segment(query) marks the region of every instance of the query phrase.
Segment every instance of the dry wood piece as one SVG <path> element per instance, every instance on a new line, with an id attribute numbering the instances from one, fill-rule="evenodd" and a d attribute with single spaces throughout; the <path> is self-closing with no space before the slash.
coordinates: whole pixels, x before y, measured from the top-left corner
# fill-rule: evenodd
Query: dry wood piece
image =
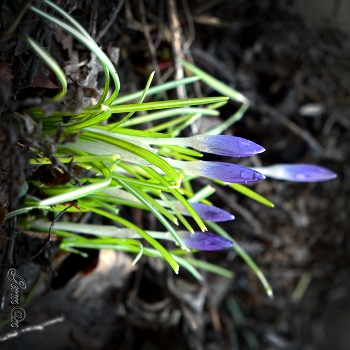
<path id="1" fill-rule="evenodd" d="M 99 42 L 106 33 L 107 31 L 116 19 L 123 5 L 125 0 L 120 0 L 110 19 L 103 29 L 102 28 L 96 38 L 96 41 Z"/>
<path id="2" fill-rule="evenodd" d="M 171 26 L 171 30 L 173 38 L 172 42 L 173 52 L 175 58 L 184 58 L 184 55 L 182 47 L 182 36 L 181 34 L 182 30 L 179 21 L 177 13 L 176 5 L 174 0 L 167 0 L 168 5 L 169 9 L 169 15 Z M 175 62 L 175 80 L 181 80 L 184 76 L 184 72 L 183 68 L 180 63 Z M 187 98 L 185 87 L 181 85 L 177 87 L 177 92 L 179 99 L 183 99 Z"/>
<path id="3" fill-rule="evenodd" d="M 144 2 L 143 0 L 139 2 L 141 19 L 143 30 L 149 49 L 151 55 L 152 61 L 153 66 L 156 73 L 156 79 L 159 85 L 162 81 L 159 66 L 158 64 L 156 50 L 152 40 L 148 24 L 147 25 L 146 12 Z"/>
<path id="4" fill-rule="evenodd" d="M 23 327 L 17 330 L 14 330 L 10 332 L 6 333 L 1 336 L 0 337 L 0 343 L 5 341 L 11 339 L 28 332 L 37 331 L 43 331 L 45 327 L 60 323 L 64 321 L 64 316 L 60 316 L 44 322 L 29 326 Z"/>

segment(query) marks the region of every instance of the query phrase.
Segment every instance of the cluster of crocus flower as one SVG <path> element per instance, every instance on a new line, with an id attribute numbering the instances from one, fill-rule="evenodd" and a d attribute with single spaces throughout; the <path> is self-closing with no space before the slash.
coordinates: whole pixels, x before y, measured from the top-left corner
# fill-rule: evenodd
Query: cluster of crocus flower
<path id="1" fill-rule="evenodd" d="M 174 145 L 193 148 L 201 152 L 210 153 L 222 156 L 243 157 L 252 156 L 266 150 L 259 145 L 243 138 L 225 135 L 197 135 L 192 137 L 182 138 L 142 138 L 142 142 L 155 145 Z M 262 180 L 266 177 L 255 170 L 235 164 L 220 162 L 196 161 L 180 161 L 167 158 L 165 159 L 172 167 L 185 170 L 196 175 L 215 179 L 230 183 L 236 183 L 245 184 Z"/>
<path id="2" fill-rule="evenodd" d="M 249 168 L 234 164 L 219 162 L 193 161 L 180 161 L 166 158 L 166 161 L 175 168 L 186 170 L 197 175 L 215 179 L 230 183 L 235 183 L 246 184 L 263 180 L 267 177 L 281 180 L 285 180 L 297 182 L 315 182 L 331 180 L 337 177 L 336 173 L 321 166 L 309 164 L 279 164 L 267 167 Z M 186 147 L 190 147 L 202 152 L 214 154 L 222 156 L 241 157 L 252 156 L 266 151 L 263 147 L 253 142 L 243 138 L 225 135 L 197 135 L 185 138 L 139 138 L 142 143 L 149 145 L 176 145 Z"/>
<path id="3" fill-rule="evenodd" d="M 255 182 L 263 180 L 268 176 L 275 179 L 299 182 L 315 182 L 331 180 L 337 177 L 336 173 L 326 168 L 317 165 L 307 164 L 279 164 L 267 167 L 249 168 L 230 163 L 197 161 L 179 161 L 170 159 L 166 159 L 169 164 L 176 168 L 186 170 L 197 175 L 212 178 L 231 183 L 235 183 L 246 184 L 250 182 Z M 251 141 L 238 137 L 222 135 L 199 135 L 186 138 L 166 139 L 147 139 L 147 144 L 173 144 L 191 147 L 202 152 L 211 153 L 224 156 L 241 157 L 251 156 L 263 152 L 264 148 Z M 183 238 L 187 246 L 192 249 L 211 251 L 225 249 L 232 246 L 233 242 L 227 239 L 211 233 L 204 232 L 196 232 L 193 234 L 187 234 Z M 191 204 L 203 220 L 223 221 L 235 219 L 232 215 L 219 208 L 196 203 Z"/>
<path id="4" fill-rule="evenodd" d="M 197 175 L 223 181 L 229 183 L 246 184 L 263 180 L 267 177 L 282 180 L 301 182 L 314 182 L 331 180 L 337 177 L 336 173 L 321 166 L 308 164 L 279 164 L 266 167 L 250 168 L 231 163 L 193 160 L 194 161 L 183 161 L 162 157 L 166 161 L 174 168 L 181 169 Z M 117 135 L 105 130 L 99 130 L 100 133 L 124 140 L 155 153 L 156 149 L 151 145 L 190 147 L 198 151 L 222 156 L 241 157 L 252 156 L 266 151 L 263 147 L 251 141 L 239 137 L 224 135 L 199 135 L 182 138 L 161 138 L 133 137 L 126 135 Z M 219 250 L 232 246 L 233 242 L 212 233 L 195 232 L 197 233 L 183 235 L 183 239 L 189 248 L 201 250 Z M 139 156 L 125 150 L 105 143 L 102 147 L 97 147 L 98 143 L 91 143 L 87 141 L 78 141 L 72 147 L 87 151 L 91 153 L 103 155 L 114 153 L 118 153 L 123 161 L 154 167 L 156 166 L 148 162 Z M 192 206 L 203 220 L 216 221 L 234 220 L 234 216 L 219 208 L 203 204 L 190 202 Z M 181 213 L 186 215 L 184 208 L 177 208 Z"/>

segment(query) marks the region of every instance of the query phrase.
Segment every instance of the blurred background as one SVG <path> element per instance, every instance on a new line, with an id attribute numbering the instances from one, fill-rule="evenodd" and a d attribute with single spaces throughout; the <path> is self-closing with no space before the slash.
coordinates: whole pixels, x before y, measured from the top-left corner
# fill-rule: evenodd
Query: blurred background
<path id="1" fill-rule="evenodd" d="M 345 350 L 350 348 L 350 231 L 349 213 L 350 175 L 350 98 L 349 94 L 350 48 L 350 2 L 338 0 L 323 2 L 316 1 L 188 0 L 126 0 L 121 2 L 101 0 L 74 0 L 61 3 L 94 37 L 115 64 L 121 81 L 121 95 L 143 88 L 152 70 L 156 70 L 155 84 L 191 74 L 174 65 L 174 58 L 181 56 L 245 95 L 253 104 L 242 118 L 225 133 L 247 138 L 263 146 L 266 150 L 263 154 L 241 161 L 246 166 L 265 166 L 277 163 L 313 163 L 327 167 L 338 173 L 338 179 L 328 182 L 306 184 L 267 180 L 251 187 L 276 205 L 269 208 L 235 192 L 218 188 L 211 202 L 235 215 L 236 220 L 222 225 L 256 262 L 273 288 L 275 298 L 270 300 L 257 278 L 247 265 L 232 251 L 197 253 L 197 257 L 217 264 L 234 272 L 233 280 L 204 272 L 204 282 L 200 284 L 182 270 L 177 277 L 163 261 L 143 257 L 136 266 L 131 266 L 132 258 L 121 252 L 107 251 L 88 251 L 89 257 L 85 259 L 77 255 L 58 252 L 58 241 L 53 241 L 46 256 L 22 267 L 18 271 L 25 279 L 32 298 L 25 308 L 27 314 L 25 325 L 35 324 L 65 314 L 65 321 L 46 328 L 41 332 L 32 332 L 2 343 L 2 349 L 247 349 L 320 349 Z M 56 31 L 51 41 L 51 52 L 71 76 L 77 73 L 67 68 L 74 63 L 81 63 L 79 75 L 86 75 L 96 68 L 95 81 L 91 82 L 93 88 L 103 85 L 102 76 L 87 50 L 60 31 Z M 222 108 L 219 119 L 205 119 L 188 129 L 187 134 L 202 132 L 231 116 L 239 106 L 233 102 Z M 161 98 L 216 96 L 215 92 L 203 84 L 196 84 L 186 90 L 171 91 Z M 158 227 L 155 218 L 137 209 L 123 209 L 123 215 L 149 231 Z M 18 251 L 26 256 L 29 245 L 35 252 L 42 244 L 42 238 L 35 236 L 20 242 Z M 51 89 L 40 80 L 36 79 L 36 88 Z M 90 215 L 90 223 L 103 223 L 102 219 Z M 1 334 L 12 329 L 8 324 L 2 328 Z M 198 188 L 208 181 L 199 179 Z"/>

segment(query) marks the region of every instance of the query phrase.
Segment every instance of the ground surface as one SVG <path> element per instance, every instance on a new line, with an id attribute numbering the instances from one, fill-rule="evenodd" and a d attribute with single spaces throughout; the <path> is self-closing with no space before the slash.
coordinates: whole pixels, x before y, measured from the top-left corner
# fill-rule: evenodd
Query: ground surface
<path id="1" fill-rule="evenodd" d="M 254 140 L 268 150 L 259 157 L 248 160 L 245 165 L 269 165 L 275 163 L 313 163 L 323 165 L 337 172 L 339 177 L 331 182 L 315 184 L 298 184 L 268 180 L 255 185 L 255 190 L 276 204 L 273 210 L 233 192 L 218 191 L 213 202 L 235 214 L 236 220 L 224 226 L 255 260 L 271 284 L 275 294 L 274 301 L 268 298 L 256 276 L 233 252 L 202 254 L 202 258 L 233 270 L 236 278 L 231 280 L 207 274 L 205 283 L 201 286 L 184 273 L 176 276 L 161 262 L 144 259 L 134 268 L 128 255 L 106 251 L 90 255 L 89 260 L 70 255 L 61 265 L 63 255 L 57 255 L 53 263 L 58 276 L 43 275 L 35 297 L 26 307 L 26 324 L 39 323 L 64 313 L 66 321 L 39 332 L 33 332 L 3 343 L 2 349 L 303 349 L 348 349 L 350 345 L 349 329 L 350 321 L 350 225 L 349 218 L 350 170 L 349 65 L 350 47 L 349 34 L 338 30 L 333 16 L 320 27 L 309 27 L 297 2 L 282 6 L 270 1 L 176 1 L 148 1 L 126 1 L 105 35 L 100 34 L 119 5 L 106 1 L 70 1 L 66 9 L 91 32 L 116 64 L 122 85 L 122 94 L 142 88 L 156 62 L 158 81 L 172 79 L 174 75 L 173 57 L 182 54 L 201 68 L 246 95 L 254 103 L 243 118 L 226 132 Z M 83 79 L 90 72 L 97 82 L 98 68 L 83 47 L 56 32 L 50 44 L 56 59 L 64 66 L 85 61 L 78 73 Z M 18 88 L 17 101 L 27 94 L 49 93 L 58 85 L 39 67 L 38 72 L 25 88 Z M 38 278 L 44 262 L 26 264 L 18 271 L 31 286 Z M 155 223 L 136 212 L 126 212 L 137 223 L 147 228 Z M 189 96 L 216 94 L 203 85 L 187 92 Z M 229 117 L 238 107 L 230 103 L 221 112 L 221 119 Z M 173 27 L 177 18 L 181 27 L 180 49 L 175 47 L 177 38 Z M 26 241 L 27 249 L 36 249 L 38 238 Z M 66 71 L 74 81 L 76 72 L 68 67 Z M 208 121 L 204 121 L 195 128 L 204 129 Z M 176 92 L 170 92 L 166 98 L 176 98 Z M 336 16 L 338 10 L 334 6 L 332 15 Z M 310 104 L 317 109 L 310 113 Z M 0 333 L 10 330 L 6 325 Z"/>

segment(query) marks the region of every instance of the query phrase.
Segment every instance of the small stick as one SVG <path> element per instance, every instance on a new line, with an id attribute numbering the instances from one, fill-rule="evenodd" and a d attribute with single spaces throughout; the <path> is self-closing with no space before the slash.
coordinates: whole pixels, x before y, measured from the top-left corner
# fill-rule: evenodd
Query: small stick
<path id="1" fill-rule="evenodd" d="M 294 133 L 304 140 L 309 146 L 318 156 L 322 156 L 324 153 L 324 149 L 314 137 L 307 131 L 302 129 L 295 123 L 288 118 L 277 110 L 267 105 L 263 104 L 262 106 L 256 105 L 258 106 L 253 106 L 253 111 L 256 108 L 257 111 L 271 115 L 275 120 L 284 125 Z"/>
<path id="2" fill-rule="evenodd" d="M 120 0 L 118 5 L 116 9 L 108 22 L 103 29 L 102 28 L 97 36 L 95 41 L 98 42 L 100 41 L 112 24 L 113 23 L 114 23 L 117 17 L 117 16 L 121 9 L 123 5 L 125 0 Z"/>
<path id="3" fill-rule="evenodd" d="M 57 216 L 52 222 L 50 226 L 48 235 L 46 239 L 42 248 L 35 254 L 29 257 L 17 264 L 16 263 L 16 268 L 17 268 L 23 265 L 29 261 L 33 260 L 35 258 L 44 250 L 51 240 L 52 234 L 52 230 L 55 223 L 68 209 L 76 205 L 77 203 L 77 201 L 73 201 L 73 203 L 68 206 L 57 215 Z"/>
<path id="4" fill-rule="evenodd" d="M 158 28 L 157 37 L 154 44 L 154 48 L 157 49 L 161 43 L 164 33 L 164 1 L 162 0 L 159 3 L 158 12 L 159 10 L 159 15 L 158 20 L 159 20 L 158 24 Z"/>
<path id="5" fill-rule="evenodd" d="M 184 43 L 183 47 L 183 51 L 186 56 L 189 51 L 190 47 L 192 44 L 195 38 L 195 29 L 192 15 L 187 0 L 182 0 L 182 5 L 186 18 L 188 26 L 188 37 Z"/>
<path id="6" fill-rule="evenodd" d="M 175 2 L 174 0 L 167 0 L 168 5 L 169 9 L 169 14 L 173 38 L 172 42 L 174 57 L 184 59 L 184 56 L 181 43 L 182 43 L 181 31 L 181 27 L 178 18 Z M 175 80 L 179 80 L 184 78 L 184 72 L 183 68 L 181 64 L 175 61 Z M 177 87 L 177 94 L 180 99 L 186 99 L 187 95 L 184 84 Z"/>
<path id="7" fill-rule="evenodd" d="M 22 327 L 22 328 L 11 331 L 0 336 L 0 343 L 10 339 L 14 338 L 23 334 L 26 333 L 34 331 L 43 331 L 45 327 L 53 325 L 59 323 L 63 322 L 65 318 L 63 315 L 60 316 L 52 319 L 41 323 L 32 325 L 30 326 Z"/>
<path id="8" fill-rule="evenodd" d="M 155 76 L 156 79 L 158 84 L 161 84 L 163 81 L 160 71 L 157 58 L 156 50 L 150 34 L 149 27 L 147 23 L 145 6 L 144 4 L 144 0 L 139 1 L 140 9 L 141 21 L 143 29 L 143 30 L 149 49 L 151 55 L 152 63 L 153 66 L 156 73 Z M 167 99 L 166 93 L 164 91 L 162 94 L 164 99 Z"/>
<path id="9" fill-rule="evenodd" d="M 92 10 L 91 14 L 89 30 L 91 36 L 95 41 L 96 33 L 96 29 L 98 14 L 99 0 L 94 0 L 92 6 Z"/>

